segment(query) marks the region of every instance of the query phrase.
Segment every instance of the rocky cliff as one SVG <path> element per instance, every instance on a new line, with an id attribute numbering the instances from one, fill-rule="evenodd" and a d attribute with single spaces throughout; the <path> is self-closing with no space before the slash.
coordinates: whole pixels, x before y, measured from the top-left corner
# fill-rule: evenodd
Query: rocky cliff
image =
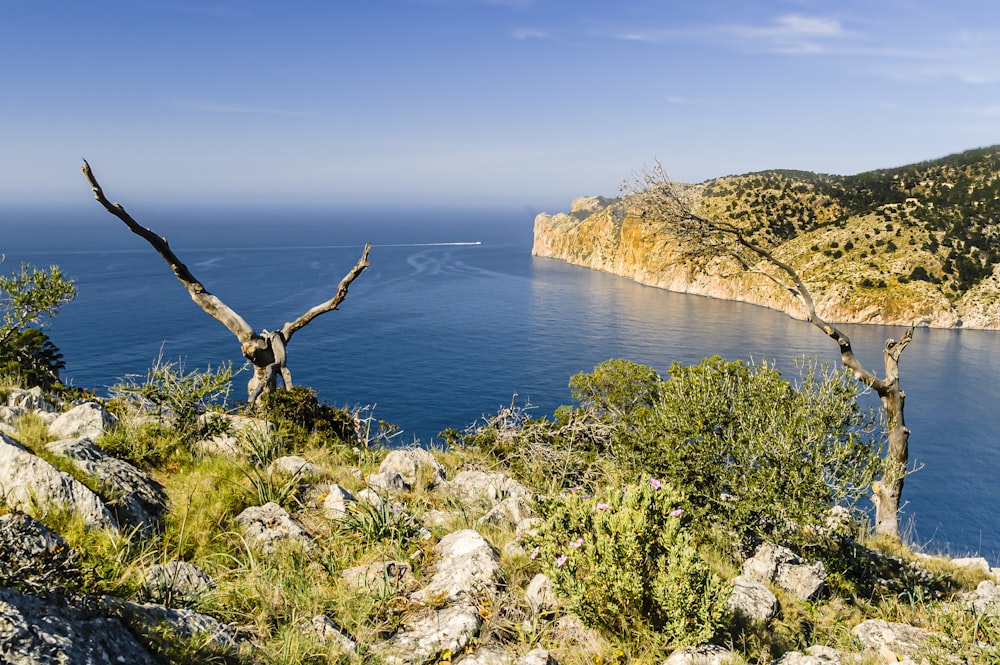
<path id="1" fill-rule="evenodd" d="M 682 186 L 690 208 L 701 215 L 724 220 L 747 229 L 779 259 L 791 265 L 809 286 L 821 316 L 832 322 L 1000 329 L 1000 224 L 1000 147 L 888 171 L 845 177 L 778 171 L 723 178 L 692 186 Z M 634 195 L 620 198 L 584 197 L 573 202 L 570 213 L 540 214 L 535 218 L 533 254 L 604 271 L 668 290 L 746 302 L 778 310 L 800 319 L 805 315 L 800 302 L 763 273 L 763 263 L 750 272 L 725 259 L 692 258 L 692 240 L 677 236 L 675 221 L 649 208 L 642 196 Z M 964 196 L 951 194 L 958 187 Z"/>

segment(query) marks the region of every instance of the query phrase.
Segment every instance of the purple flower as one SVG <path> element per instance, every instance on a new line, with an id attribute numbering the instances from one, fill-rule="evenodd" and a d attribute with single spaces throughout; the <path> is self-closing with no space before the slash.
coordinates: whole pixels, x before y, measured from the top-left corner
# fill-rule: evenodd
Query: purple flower
<path id="1" fill-rule="evenodd" d="M 536 546 L 532 553 L 531 552 L 530 558 L 531 560 L 535 560 L 540 554 L 540 546 Z"/>
<path id="2" fill-rule="evenodd" d="M 650 478 L 649 483 L 652 489 L 656 490 L 660 490 L 662 485 L 661 484 L 660 480 L 659 480 L 655 478 Z"/>
<path id="3" fill-rule="evenodd" d="M 568 557 L 566 555 L 562 555 L 556 559 L 556 566 L 559 567 L 563 567 L 568 560 Z"/>
<path id="4" fill-rule="evenodd" d="M 578 492 L 583 490 L 583 486 L 576 486 L 569 488 L 570 493 L 571 492 Z"/>
<path id="5" fill-rule="evenodd" d="M 681 517 L 684 513 L 683 509 L 678 508 L 670 512 L 669 515 L 671 517 L 677 518 Z"/>
<path id="6" fill-rule="evenodd" d="M 596 509 L 600 511 L 605 511 L 610 510 L 611 507 L 608 504 L 604 503 L 599 503 L 596 505 Z"/>
<path id="7" fill-rule="evenodd" d="M 570 542 L 570 545 L 575 548 L 579 548 L 583 546 L 584 538 L 580 536 L 577 540 L 573 541 Z"/>

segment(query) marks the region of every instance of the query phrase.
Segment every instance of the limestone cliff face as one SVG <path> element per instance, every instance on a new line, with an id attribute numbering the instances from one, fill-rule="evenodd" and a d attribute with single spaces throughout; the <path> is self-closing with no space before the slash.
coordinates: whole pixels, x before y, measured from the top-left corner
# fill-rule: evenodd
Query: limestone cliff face
<path id="1" fill-rule="evenodd" d="M 693 260 L 686 258 L 679 240 L 667 232 L 666 227 L 626 199 L 586 197 L 574 201 L 570 213 L 540 214 L 535 218 L 533 254 L 618 275 L 646 285 L 674 291 L 750 303 L 781 311 L 796 318 L 804 318 L 805 312 L 797 299 L 762 274 L 743 271 L 722 260 Z M 776 257 L 792 265 L 810 288 L 819 314 L 830 322 L 911 325 L 946 328 L 958 327 L 1000 329 L 1000 269 L 954 302 L 947 298 L 940 287 L 927 281 L 894 279 L 887 287 L 885 275 L 909 275 L 913 268 L 913 251 L 881 256 L 877 265 L 866 256 L 861 259 L 848 255 L 832 258 L 816 251 L 817 234 L 803 234 L 773 248 Z M 823 229 L 824 242 L 842 245 L 865 231 L 853 226 L 846 228 Z"/>

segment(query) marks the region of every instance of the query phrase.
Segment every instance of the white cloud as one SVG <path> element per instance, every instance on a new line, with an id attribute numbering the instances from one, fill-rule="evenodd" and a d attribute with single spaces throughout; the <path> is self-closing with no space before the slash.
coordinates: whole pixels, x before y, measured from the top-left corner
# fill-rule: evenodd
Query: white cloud
<path id="1" fill-rule="evenodd" d="M 728 25 L 720 26 L 716 29 L 721 36 L 733 38 L 751 49 L 790 54 L 805 54 L 824 53 L 829 51 L 832 43 L 838 43 L 852 36 L 844 27 L 840 21 L 832 18 L 820 16 L 806 16 L 794 14 L 779 17 L 768 25 Z"/>
<path id="2" fill-rule="evenodd" d="M 538 39 L 549 39 L 550 35 L 547 31 L 535 28 L 519 28 L 514 31 L 513 35 L 517 40 Z"/>

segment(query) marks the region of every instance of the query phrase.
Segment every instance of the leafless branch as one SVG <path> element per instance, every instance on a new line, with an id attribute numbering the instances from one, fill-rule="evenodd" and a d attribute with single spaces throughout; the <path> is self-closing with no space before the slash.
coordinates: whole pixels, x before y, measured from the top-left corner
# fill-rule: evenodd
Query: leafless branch
<path id="1" fill-rule="evenodd" d="M 119 203 L 112 203 L 107 199 L 88 162 L 84 159 L 84 165 L 81 169 L 90 184 L 96 200 L 110 213 L 122 221 L 134 233 L 146 240 L 168 264 L 176 277 L 184 286 L 195 303 L 211 316 L 220 322 L 236 336 L 242 344 L 248 343 L 254 336 L 254 330 L 242 317 L 207 290 L 170 248 L 166 239 L 157 234 L 149 228 L 141 226 Z"/>

